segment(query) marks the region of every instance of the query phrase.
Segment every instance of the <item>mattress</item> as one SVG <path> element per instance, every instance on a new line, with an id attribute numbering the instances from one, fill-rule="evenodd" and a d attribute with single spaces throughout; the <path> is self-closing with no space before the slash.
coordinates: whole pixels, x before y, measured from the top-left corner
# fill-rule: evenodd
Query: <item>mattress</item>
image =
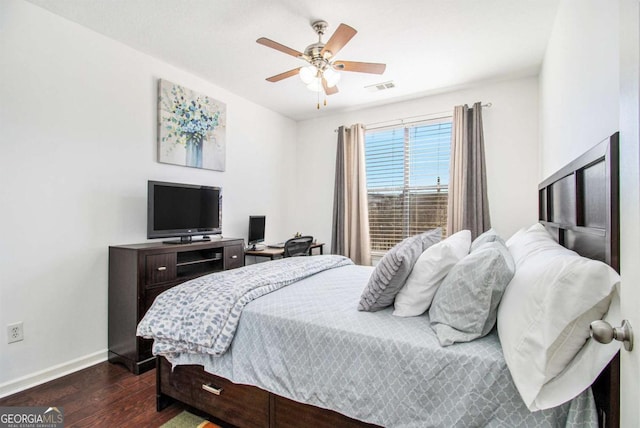
<path id="1" fill-rule="evenodd" d="M 249 384 L 297 401 L 331 409 L 360 420 L 389 427 L 597 427 L 596 410 L 590 388 L 563 406 L 532 413 L 526 408 L 514 385 L 504 359 L 496 330 L 484 338 L 443 348 L 430 328 L 428 315 L 406 318 L 392 317 L 392 307 L 375 313 L 357 311 L 359 298 L 373 268 L 351 265 L 322 272 L 261 297 L 245 306 L 231 347 L 222 357 L 184 353 L 167 357 L 174 364 L 199 364 L 211 373 L 241 384 Z"/>

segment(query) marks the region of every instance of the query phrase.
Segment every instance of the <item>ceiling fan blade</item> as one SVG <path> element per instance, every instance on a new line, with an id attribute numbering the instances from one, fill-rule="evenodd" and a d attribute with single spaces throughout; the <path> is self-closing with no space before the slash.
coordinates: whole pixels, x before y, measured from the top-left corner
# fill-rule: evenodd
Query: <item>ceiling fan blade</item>
<path id="1" fill-rule="evenodd" d="M 329 87 L 327 86 L 327 82 L 325 78 L 323 76 L 322 81 L 322 83 L 324 91 L 326 95 L 332 95 L 337 93 L 339 91 L 338 90 L 337 86 Z"/>
<path id="2" fill-rule="evenodd" d="M 270 77 L 266 79 L 267 81 L 272 82 L 277 82 L 286 78 L 299 74 L 300 68 L 299 66 L 299 68 L 293 69 Z"/>
<path id="3" fill-rule="evenodd" d="M 256 42 L 260 44 L 277 50 L 289 55 L 296 57 L 302 57 L 303 55 L 302 53 L 272 40 L 263 37 L 256 40 Z"/>
<path id="4" fill-rule="evenodd" d="M 353 72 L 358 72 L 376 74 L 383 74 L 386 68 L 386 64 L 378 63 L 370 63 L 350 61 L 337 61 L 332 64 L 334 69 L 339 70 Z"/>
<path id="5" fill-rule="evenodd" d="M 325 45 L 320 54 L 325 58 L 330 58 L 336 56 L 339 51 L 354 37 L 357 32 L 356 30 L 349 26 L 341 23 L 337 29 Z"/>

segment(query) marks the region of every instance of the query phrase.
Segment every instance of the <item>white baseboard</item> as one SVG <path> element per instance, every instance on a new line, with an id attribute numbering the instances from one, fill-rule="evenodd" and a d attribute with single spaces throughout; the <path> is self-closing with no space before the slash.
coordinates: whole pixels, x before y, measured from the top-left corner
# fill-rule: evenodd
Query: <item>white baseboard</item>
<path id="1" fill-rule="evenodd" d="M 91 366 L 107 360 L 108 354 L 107 349 L 67 362 L 46 369 L 5 383 L 0 384 L 0 398 L 8 396 L 55 379 Z"/>

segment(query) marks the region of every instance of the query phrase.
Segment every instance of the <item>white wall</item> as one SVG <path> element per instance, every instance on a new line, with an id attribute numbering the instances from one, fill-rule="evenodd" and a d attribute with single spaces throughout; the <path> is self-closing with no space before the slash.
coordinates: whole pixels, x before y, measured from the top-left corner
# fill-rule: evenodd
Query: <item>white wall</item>
<path id="1" fill-rule="evenodd" d="M 493 226 L 505 239 L 521 227 L 537 222 L 538 144 L 538 85 L 536 76 L 499 83 L 488 83 L 478 87 L 372 108 L 355 111 L 299 122 L 298 127 L 298 163 L 303 166 L 298 174 L 296 229 L 330 243 L 333 206 L 333 193 L 337 134 L 333 131 L 342 125 L 349 126 L 355 123 L 367 124 L 441 112 L 452 112 L 454 105 L 492 102 L 492 106 L 483 110 L 483 117 L 490 213 Z"/>
<path id="2" fill-rule="evenodd" d="M 249 214 L 267 214 L 267 238 L 277 239 L 289 231 L 291 212 L 288 194 L 295 177 L 293 171 L 277 169 L 281 165 L 295 164 L 296 122 L 245 100 L 213 84 L 19 0 L 0 1 L 0 171 L 0 226 L 0 347 L 0 396 L 30 384 L 105 358 L 107 345 L 107 269 L 109 245 L 146 241 L 146 182 L 150 179 L 223 186 L 223 235 L 246 239 Z M 156 147 L 157 79 L 167 79 L 227 103 L 227 172 L 201 170 L 157 163 Z M 23 320 L 25 341 L 7 345 L 6 324 Z"/>
<path id="3" fill-rule="evenodd" d="M 619 106 L 619 84 L 618 15 L 616 2 L 596 0 L 564 0 L 560 5 L 549 45 L 547 49 L 540 77 L 540 135 L 541 165 L 540 178 L 548 176 L 573 159 L 618 130 Z"/>
<path id="4" fill-rule="evenodd" d="M 541 174 L 548 175 L 616 131 L 620 130 L 620 180 L 621 232 L 620 241 L 621 259 L 621 314 L 637 329 L 640 324 L 640 293 L 638 286 L 640 271 L 637 260 L 640 256 L 639 161 L 639 117 L 640 17 L 638 0 L 603 1 L 599 0 L 562 0 L 545 57 L 540 80 L 541 118 Z M 640 371 L 640 359 L 636 346 L 633 352 L 621 351 L 621 427 L 637 427 L 640 423 L 640 386 L 638 382 Z"/>

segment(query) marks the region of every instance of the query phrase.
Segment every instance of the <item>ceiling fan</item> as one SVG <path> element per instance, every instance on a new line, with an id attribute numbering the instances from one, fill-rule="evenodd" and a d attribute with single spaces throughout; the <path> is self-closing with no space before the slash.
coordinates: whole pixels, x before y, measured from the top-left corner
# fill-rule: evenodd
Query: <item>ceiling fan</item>
<path id="1" fill-rule="evenodd" d="M 327 96 L 338 92 L 338 88 L 335 86 L 340 77 L 339 71 L 359 72 L 377 74 L 382 74 L 386 69 L 386 64 L 336 60 L 337 53 L 356 35 L 357 31 L 342 22 L 326 44 L 322 42 L 322 38 L 328 25 L 326 21 L 319 20 L 312 23 L 311 26 L 318 35 L 318 41 L 306 47 L 304 54 L 298 51 L 264 37 L 258 39 L 257 43 L 272 48 L 289 55 L 302 59 L 311 65 L 293 69 L 267 78 L 268 82 L 276 82 L 298 74 L 310 90 L 318 92 L 324 91 Z"/>

